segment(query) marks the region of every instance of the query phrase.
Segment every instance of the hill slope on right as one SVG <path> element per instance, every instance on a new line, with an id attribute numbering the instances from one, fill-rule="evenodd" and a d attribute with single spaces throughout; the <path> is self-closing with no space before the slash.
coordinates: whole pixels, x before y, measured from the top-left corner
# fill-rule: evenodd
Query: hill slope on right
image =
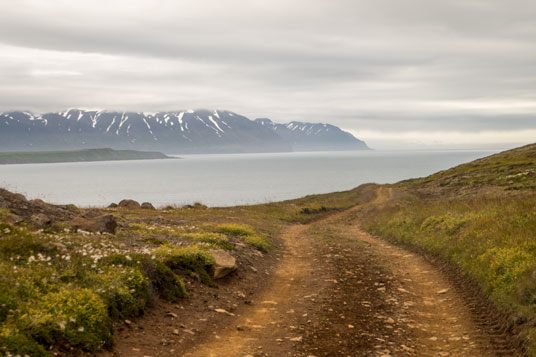
<path id="1" fill-rule="evenodd" d="M 445 260 L 461 269 L 463 274 L 478 285 L 489 299 L 508 317 L 500 328 L 514 330 L 524 344 L 528 355 L 536 355 L 536 143 L 497 154 L 465 164 L 422 178 L 403 181 L 392 186 L 393 198 L 387 203 L 371 208 L 366 215 L 364 226 L 368 231 L 386 239 L 415 247 Z"/>

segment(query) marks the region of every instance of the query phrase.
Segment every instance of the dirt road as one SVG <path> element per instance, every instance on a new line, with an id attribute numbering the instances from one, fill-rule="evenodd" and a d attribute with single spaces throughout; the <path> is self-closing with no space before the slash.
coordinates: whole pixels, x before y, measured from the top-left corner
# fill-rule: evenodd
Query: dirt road
<path id="1" fill-rule="evenodd" d="M 280 263 L 263 291 L 238 316 L 230 319 L 227 327 L 212 334 L 183 353 L 187 356 L 403 356 L 407 355 L 426 356 L 490 356 L 515 354 L 506 341 L 504 345 L 475 322 L 478 318 L 463 297 L 442 273 L 420 256 L 371 236 L 360 229 L 358 209 L 352 209 L 309 225 L 292 226 L 284 234 L 285 248 Z M 381 189 L 374 204 L 380 204 L 390 198 L 389 189 Z"/>

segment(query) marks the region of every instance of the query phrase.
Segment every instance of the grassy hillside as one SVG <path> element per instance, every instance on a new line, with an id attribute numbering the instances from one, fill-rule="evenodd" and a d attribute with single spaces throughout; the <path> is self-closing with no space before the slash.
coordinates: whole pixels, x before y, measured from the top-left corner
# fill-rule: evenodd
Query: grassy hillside
<path id="1" fill-rule="evenodd" d="M 322 195 L 315 195 L 296 200 L 259 205 L 222 208 L 208 208 L 200 204 L 187 207 L 167 207 L 161 210 L 123 209 L 79 209 L 73 206 L 65 206 L 73 216 L 80 214 L 97 215 L 112 214 L 119 223 L 116 234 L 97 234 L 72 229 L 67 220 L 58 220 L 43 229 L 19 221 L 20 217 L 12 214 L 18 208 L 0 209 L 0 356 L 9 352 L 15 355 L 48 356 L 71 349 L 95 352 L 111 347 L 114 341 L 113 324 L 123 320 L 139 317 L 158 299 L 176 302 L 189 297 L 197 283 L 193 276 L 199 277 L 200 283 L 214 287 L 218 284 L 211 278 L 210 267 L 214 262 L 210 249 L 229 250 L 239 260 L 246 260 L 249 264 L 271 248 L 273 238 L 285 227 L 294 223 L 305 223 L 342 209 L 370 200 L 374 195 L 374 187 L 366 185 L 351 191 Z M 21 207 L 28 207 L 29 203 L 18 195 L 13 195 Z M 4 202 L 0 191 L 0 203 Z M 48 211 L 58 210 L 50 206 Z"/>
<path id="2" fill-rule="evenodd" d="M 506 151 L 451 168 L 434 174 L 424 178 L 414 179 L 401 182 L 397 186 L 417 189 L 422 193 L 447 195 L 472 194 L 479 194 L 493 192 L 503 194 L 507 191 L 530 191 L 536 189 L 536 143 L 511 150 Z"/>
<path id="3" fill-rule="evenodd" d="M 158 152 L 145 152 L 129 150 L 115 150 L 107 148 L 101 148 L 97 149 L 90 149 L 67 151 L 24 152 L 0 152 L 0 164 L 17 164 L 40 163 L 78 162 L 97 161 L 126 160 L 157 159 L 164 159 L 169 157 L 162 153 Z"/>
<path id="4" fill-rule="evenodd" d="M 536 355 L 536 255 L 536 145 L 530 145 L 501 153 L 431 175 L 425 178 L 410 180 L 393 185 L 395 198 L 384 206 L 375 208 L 368 212 L 365 228 L 374 233 L 386 238 L 418 247 L 438 255 L 460 267 L 468 276 L 477 281 L 492 301 L 512 316 L 512 321 L 524 331 L 530 355 Z"/>

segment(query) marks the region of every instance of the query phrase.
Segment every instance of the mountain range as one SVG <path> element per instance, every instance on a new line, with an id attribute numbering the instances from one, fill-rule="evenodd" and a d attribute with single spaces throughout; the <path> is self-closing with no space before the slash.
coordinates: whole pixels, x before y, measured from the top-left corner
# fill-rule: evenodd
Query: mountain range
<path id="1" fill-rule="evenodd" d="M 19 111 L 0 113 L 0 151 L 23 151 L 68 150 L 104 147 L 116 149 L 161 151 L 170 154 L 210 153 L 265 152 L 279 152 L 325 150 L 359 150 L 368 149 L 365 143 L 334 125 L 293 122 L 286 124 L 277 124 L 266 118 L 251 120 L 241 115 L 229 111 L 219 110 L 195 110 L 149 113 L 101 111 L 93 110 L 70 109 L 63 112 L 40 114 Z"/>
<path id="2" fill-rule="evenodd" d="M 354 137 L 351 133 L 344 131 L 338 127 L 329 124 L 315 123 L 308 123 L 293 121 L 286 124 L 278 124 L 266 118 L 259 118 L 254 121 L 272 130 L 283 139 L 291 144 L 292 148 L 296 151 L 320 151 L 343 150 L 364 150 L 369 149 L 364 142 Z"/>

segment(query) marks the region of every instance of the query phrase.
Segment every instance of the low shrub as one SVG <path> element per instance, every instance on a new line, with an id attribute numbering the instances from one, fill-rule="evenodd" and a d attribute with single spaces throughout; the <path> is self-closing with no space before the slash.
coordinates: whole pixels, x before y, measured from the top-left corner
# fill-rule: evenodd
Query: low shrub
<path id="1" fill-rule="evenodd" d="M 246 236 L 254 235 L 256 234 L 254 230 L 251 226 L 242 224 L 232 223 L 224 223 L 226 224 L 221 224 L 216 227 L 216 231 L 221 233 L 230 235 L 243 237 Z"/>
<path id="2" fill-rule="evenodd" d="M 206 232 L 198 232 L 196 233 L 185 233 L 184 236 L 193 240 L 209 244 L 215 247 L 215 248 L 219 248 L 227 250 L 233 250 L 233 245 L 231 244 L 226 236 L 220 233 Z"/>
<path id="3" fill-rule="evenodd" d="M 156 292 L 165 299 L 172 302 L 178 302 L 179 300 L 188 296 L 185 286 L 178 276 L 166 265 L 162 261 L 155 260 L 153 265 L 148 265 L 144 267 L 144 269 L 149 277 Z"/>
<path id="4" fill-rule="evenodd" d="M 194 272 L 199 275 L 201 282 L 207 285 L 215 285 L 209 274 L 209 267 L 214 264 L 214 259 L 207 247 L 203 247 L 199 245 L 193 245 L 181 247 L 167 244 L 160 247 L 155 250 L 155 255 L 164 262 L 170 269 L 180 271 L 186 274 Z"/>
<path id="5" fill-rule="evenodd" d="M 41 300 L 32 302 L 26 305 L 26 309 L 16 322 L 20 330 L 25 332 L 40 344 L 48 345 L 56 343 L 64 343 L 71 346 L 78 347 L 88 351 L 95 352 L 100 350 L 104 347 L 109 347 L 113 344 L 112 329 L 105 302 L 96 294 L 88 289 L 66 288 L 44 295 Z"/>
<path id="6" fill-rule="evenodd" d="M 264 252 L 268 251 L 270 244 L 267 238 L 261 235 L 258 235 L 252 227 L 248 225 L 239 224 L 235 223 L 228 223 L 224 224 L 221 224 L 216 227 L 216 231 L 221 233 L 239 237 L 243 239 L 246 243 Z"/>
<path id="7" fill-rule="evenodd" d="M 303 214 L 308 215 L 321 213 L 329 211 L 328 210 L 328 208 L 324 206 L 319 206 L 321 207 L 305 207 L 300 210 L 300 213 Z"/>
<path id="8" fill-rule="evenodd" d="M 249 235 L 251 236 L 246 236 L 244 239 L 245 242 L 254 247 L 264 252 L 268 252 L 270 245 L 269 241 L 263 236 L 259 235 Z"/>

